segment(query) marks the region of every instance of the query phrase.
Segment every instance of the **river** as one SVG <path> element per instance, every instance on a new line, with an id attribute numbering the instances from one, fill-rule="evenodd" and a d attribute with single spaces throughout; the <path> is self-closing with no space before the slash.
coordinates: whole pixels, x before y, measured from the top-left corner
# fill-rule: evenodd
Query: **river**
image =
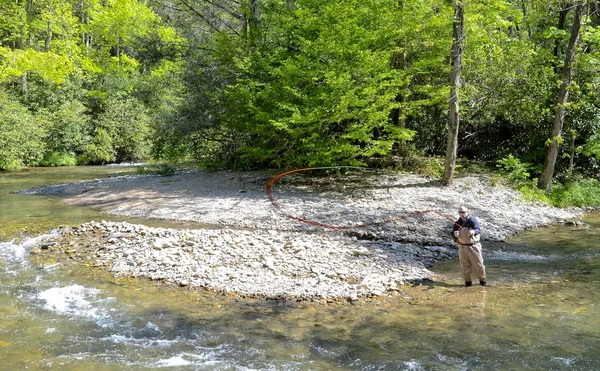
<path id="1" fill-rule="evenodd" d="M 119 278 L 61 256 L 29 255 L 35 241 L 25 236 L 50 234 L 56 226 L 77 224 L 91 220 L 123 220 L 148 224 L 150 222 L 102 215 L 97 210 L 66 205 L 55 197 L 18 195 L 10 191 L 39 185 L 136 173 L 133 167 L 80 167 L 76 168 L 38 169 L 0 173 L 0 370 L 385 370 L 598 370 L 600 364 L 600 213 L 588 214 L 584 220 L 589 228 L 560 225 L 525 232 L 504 244 L 483 243 L 490 287 L 463 288 L 457 259 L 439 263 L 433 270 L 449 278 L 446 282 L 404 287 L 396 296 L 350 304 L 333 304 L 239 299 L 183 288 L 165 287 L 149 281 Z M 177 223 L 153 222 L 152 226 L 189 227 Z"/>

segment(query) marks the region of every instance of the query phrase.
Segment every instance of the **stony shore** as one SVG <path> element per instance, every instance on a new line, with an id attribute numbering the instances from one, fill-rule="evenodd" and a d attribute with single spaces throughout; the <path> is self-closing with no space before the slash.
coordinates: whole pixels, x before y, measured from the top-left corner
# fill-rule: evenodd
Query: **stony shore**
<path id="1" fill-rule="evenodd" d="M 523 202 L 515 191 L 501 185 L 491 186 L 487 176 L 458 177 L 452 186 L 444 187 L 437 181 L 422 176 L 388 172 L 360 171 L 337 176 L 306 173 L 287 176 L 272 186 L 278 209 L 265 195 L 265 184 L 275 174 L 191 171 L 169 176 L 138 176 L 113 178 L 28 189 L 20 193 L 54 195 L 61 197 L 68 203 L 102 208 L 108 214 L 142 218 L 166 219 L 198 223 L 198 229 L 154 228 L 122 222 L 92 222 L 73 228 L 63 228 L 60 234 L 39 247 L 43 250 L 59 250 L 87 260 L 118 275 L 126 275 L 243 296 L 274 298 L 316 298 L 353 300 L 399 291 L 404 283 L 441 279 L 429 270 L 436 261 L 449 259 L 457 253 L 449 234 L 459 206 L 466 205 L 480 221 L 485 249 L 485 241 L 503 241 L 522 230 L 576 219 L 585 213 L 584 208 L 562 209 Z M 361 228 L 332 229 L 301 222 L 289 216 L 338 227 L 369 224 Z"/>

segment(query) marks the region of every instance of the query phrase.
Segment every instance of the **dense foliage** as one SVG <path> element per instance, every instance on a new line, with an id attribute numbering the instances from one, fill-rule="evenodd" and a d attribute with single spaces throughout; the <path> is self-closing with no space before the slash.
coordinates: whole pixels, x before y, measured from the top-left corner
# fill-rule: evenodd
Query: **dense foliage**
<path id="1" fill-rule="evenodd" d="M 271 0 L 151 0 L 0 0 L 0 168 L 42 165 L 93 164 L 154 158 L 193 159 L 207 168 L 251 168 L 373 164 L 391 164 L 393 159 L 444 155 L 448 118 L 453 2 L 445 0 Z M 527 182 L 540 174 L 551 130 L 560 78 L 575 2 L 563 0 L 474 0 L 466 1 L 459 141 L 459 156 L 503 165 L 528 164 L 516 176 Z M 600 177 L 600 42 L 598 1 L 588 1 L 576 54 L 556 179 L 566 187 L 579 177 Z"/>
<path id="2" fill-rule="evenodd" d="M 336 164 L 363 164 L 377 158 L 386 164 L 393 156 L 438 155 L 444 154 L 448 117 L 449 65 L 452 25 L 452 3 L 445 1 L 380 1 L 376 3 L 345 1 L 246 1 L 241 7 L 235 2 L 225 0 L 215 3 L 200 1 L 176 1 L 154 2 L 155 9 L 162 14 L 168 14 L 192 45 L 204 46 L 187 51 L 186 88 L 180 111 L 161 127 L 160 153 L 179 156 L 184 151 L 209 166 L 246 168 L 275 166 L 282 167 Z M 536 177 L 540 173 L 553 120 L 564 50 L 569 36 L 572 3 L 564 1 L 469 1 L 466 7 L 466 34 L 461 102 L 460 155 L 492 163 L 509 155 L 533 164 L 529 176 Z M 563 141 L 558 180 L 564 180 L 573 156 L 575 171 L 590 176 L 598 176 L 597 140 L 599 128 L 597 89 L 598 34 L 596 28 L 598 15 L 590 4 L 578 50 L 575 76 L 565 124 L 565 133 L 577 132 L 576 139 Z M 202 24 L 206 27 L 200 32 L 189 24 Z"/>
<path id="3" fill-rule="evenodd" d="M 179 51 L 186 42 L 143 2 L 135 0 L 88 0 L 82 1 L 38 0 L 16 1 L 0 0 L 0 137 L 2 141 L 0 168 L 9 169 L 24 166 L 90 164 L 147 159 L 152 147 L 155 123 L 163 114 L 160 105 L 172 105 L 171 84 L 178 79 L 172 79 L 173 69 L 179 77 L 181 72 Z M 171 83 L 161 84 L 166 79 Z"/>

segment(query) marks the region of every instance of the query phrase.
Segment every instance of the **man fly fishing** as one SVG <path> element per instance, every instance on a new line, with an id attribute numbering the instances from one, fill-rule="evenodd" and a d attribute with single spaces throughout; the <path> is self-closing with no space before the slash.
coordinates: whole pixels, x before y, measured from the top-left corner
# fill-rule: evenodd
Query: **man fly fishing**
<path id="1" fill-rule="evenodd" d="M 459 258 L 466 287 L 472 286 L 472 275 L 474 272 L 482 286 L 488 286 L 486 282 L 486 272 L 482 255 L 482 247 L 480 241 L 480 234 L 481 232 L 479 224 L 476 218 L 469 215 L 469 210 L 462 205 L 459 209 L 459 219 L 453 225 L 453 233 L 454 239 L 458 246 Z"/>

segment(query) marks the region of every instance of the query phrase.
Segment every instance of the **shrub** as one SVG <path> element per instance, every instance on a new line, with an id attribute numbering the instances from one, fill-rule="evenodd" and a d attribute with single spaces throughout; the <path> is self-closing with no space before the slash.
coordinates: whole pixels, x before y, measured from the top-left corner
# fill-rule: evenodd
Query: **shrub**
<path id="1" fill-rule="evenodd" d="M 575 206 L 579 207 L 586 206 L 600 206 L 600 187 L 597 180 L 589 178 L 569 182 L 564 185 L 558 184 L 553 187 L 550 196 L 552 205 L 559 207 L 564 207 Z"/>
<path id="2" fill-rule="evenodd" d="M 157 166 L 139 166 L 136 170 L 137 174 L 143 175 L 154 174 L 166 176 L 170 176 L 174 175 L 177 171 L 177 167 L 175 165 L 166 163 L 162 163 Z"/>
<path id="3" fill-rule="evenodd" d="M 402 158 L 399 164 L 400 169 L 405 169 L 416 173 L 435 178 L 441 181 L 444 171 L 444 159 L 440 157 L 407 156 L 407 157 Z M 461 166 L 458 164 L 456 164 L 457 171 Z"/>
<path id="4" fill-rule="evenodd" d="M 97 127 L 104 129 L 111 139 L 111 149 L 117 162 L 145 160 L 148 156 L 151 148 L 150 136 L 151 138 L 151 119 L 143 105 L 138 101 L 134 99 L 118 100 L 114 99 L 108 101 L 105 111 L 100 114 L 96 123 Z"/>
<path id="5" fill-rule="evenodd" d="M 115 161 L 116 157 L 116 154 L 112 144 L 112 139 L 105 129 L 100 128 L 96 131 L 96 135 L 93 137 L 92 142 L 86 145 L 84 152 L 80 159 L 80 163 L 87 164 L 102 164 Z"/>
<path id="6" fill-rule="evenodd" d="M 537 180 L 531 180 L 527 182 L 523 181 L 518 184 L 517 189 L 521 194 L 522 198 L 526 201 L 533 202 L 539 202 L 547 204 L 551 204 L 551 199 L 547 193 L 543 190 L 537 187 Z"/>
<path id="7" fill-rule="evenodd" d="M 503 175 L 507 177 L 508 181 L 512 183 L 517 183 L 525 181 L 529 179 L 530 175 L 531 164 L 522 162 L 511 154 L 497 161 L 497 166 L 500 170 Z"/>
<path id="8" fill-rule="evenodd" d="M 74 153 L 81 154 L 85 148 L 86 132 L 89 118 L 85 112 L 85 107 L 80 101 L 71 101 L 63 104 L 49 115 L 50 124 L 48 128 L 48 135 L 46 141 L 49 151 L 53 153 L 46 156 L 46 160 L 51 156 L 72 154 Z"/>
<path id="9" fill-rule="evenodd" d="M 77 159 L 74 153 L 56 152 L 48 152 L 44 157 L 44 158 L 41 162 L 41 166 L 73 166 L 77 165 Z"/>
<path id="10" fill-rule="evenodd" d="M 43 156 L 45 149 L 44 139 L 46 134 L 47 123 L 43 116 L 37 117 L 31 113 L 21 104 L 8 97 L 4 94 L 0 93 L 0 139 L 0 169 L 14 169 L 26 166 L 38 165 Z"/>

